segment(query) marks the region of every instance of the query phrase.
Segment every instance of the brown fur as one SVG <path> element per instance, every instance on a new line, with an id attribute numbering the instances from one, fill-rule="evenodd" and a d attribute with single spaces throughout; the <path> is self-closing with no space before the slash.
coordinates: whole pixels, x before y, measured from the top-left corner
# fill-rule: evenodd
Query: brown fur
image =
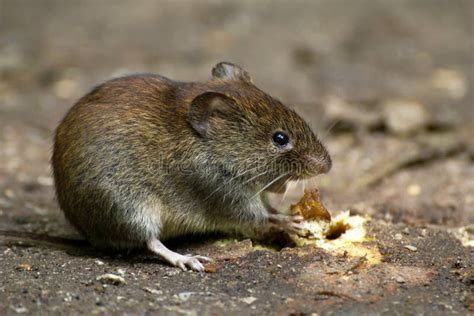
<path id="1" fill-rule="evenodd" d="M 327 152 L 300 116 L 253 85 L 247 73 L 239 67 L 228 63 L 220 63 L 213 71 L 214 77 L 206 83 L 188 83 L 176 82 L 158 75 L 146 74 L 129 76 L 112 80 L 99 86 L 79 100 L 67 114 L 57 129 L 52 160 L 58 201 L 68 220 L 89 240 L 97 246 L 119 248 L 142 247 L 152 237 L 161 239 L 188 233 L 215 231 L 226 231 L 243 227 L 258 227 L 267 221 L 266 209 L 257 193 L 271 181 L 289 170 L 285 166 L 295 162 L 305 168 L 290 170 L 288 177 L 297 178 L 305 177 L 329 170 L 331 161 Z M 284 151 L 278 150 L 272 142 L 272 134 L 278 130 L 286 131 L 291 137 L 293 149 Z M 268 175 L 257 175 L 270 168 Z"/>

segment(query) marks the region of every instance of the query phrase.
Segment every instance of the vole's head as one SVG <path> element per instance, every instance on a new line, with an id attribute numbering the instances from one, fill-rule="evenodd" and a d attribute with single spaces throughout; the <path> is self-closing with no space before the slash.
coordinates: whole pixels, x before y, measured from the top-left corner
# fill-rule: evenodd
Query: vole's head
<path id="1" fill-rule="evenodd" d="M 275 185 L 289 179 L 301 179 L 328 172 L 331 167 L 331 159 L 326 149 L 317 138 L 306 122 L 295 112 L 253 85 L 247 72 L 238 66 L 223 62 L 215 66 L 213 70 L 213 78 L 206 86 L 210 90 L 195 97 L 189 108 L 189 120 L 196 133 L 211 155 L 213 161 L 208 163 L 217 163 L 233 176 L 235 181 L 247 184 L 259 189 L 270 188 L 274 190 L 278 189 Z"/>

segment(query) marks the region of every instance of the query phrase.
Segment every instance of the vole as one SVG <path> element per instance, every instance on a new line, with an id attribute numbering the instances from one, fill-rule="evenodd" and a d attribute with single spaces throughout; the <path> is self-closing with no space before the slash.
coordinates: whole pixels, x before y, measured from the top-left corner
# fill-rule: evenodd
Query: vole
<path id="1" fill-rule="evenodd" d="M 309 126 L 296 112 L 256 87 L 245 70 L 232 63 L 222 62 L 213 67 L 211 80 L 203 83 L 174 81 L 159 75 L 151 74 L 132 75 L 105 82 L 80 99 L 68 112 L 56 130 L 52 162 L 57 199 L 68 221 L 94 246 L 114 249 L 147 248 L 174 266 L 197 271 L 203 271 L 203 262 L 211 260 L 203 256 L 182 255 L 168 249 L 161 240 L 181 235 L 197 233 L 262 230 L 272 224 L 287 230 L 297 230 L 300 219 L 277 214 L 266 201 L 263 194 L 270 191 L 281 192 L 287 181 L 305 178 L 328 172 L 331 167 L 331 160 L 327 150 L 317 138 Z"/>

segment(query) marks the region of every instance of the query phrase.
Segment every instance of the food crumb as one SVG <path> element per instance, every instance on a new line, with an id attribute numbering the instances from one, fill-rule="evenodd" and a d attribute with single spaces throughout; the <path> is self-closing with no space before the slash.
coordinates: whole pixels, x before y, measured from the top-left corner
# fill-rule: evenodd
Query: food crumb
<path id="1" fill-rule="evenodd" d="M 204 272 L 209 273 L 215 273 L 217 269 L 215 264 L 209 263 L 208 263 L 204 265 Z"/>

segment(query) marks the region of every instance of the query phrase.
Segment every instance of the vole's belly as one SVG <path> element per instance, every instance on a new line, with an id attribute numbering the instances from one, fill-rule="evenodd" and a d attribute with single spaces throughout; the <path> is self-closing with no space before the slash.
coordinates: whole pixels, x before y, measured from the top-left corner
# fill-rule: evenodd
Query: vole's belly
<path id="1" fill-rule="evenodd" d="M 182 235 L 191 234 L 201 234 L 214 232 L 222 230 L 222 226 L 215 222 L 203 216 L 201 212 L 196 211 L 195 214 L 186 214 L 178 210 L 170 214 L 166 214 L 162 219 L 160 233 L 159 232 L 160 239 L 167 239 L 177 237 Z"/>

